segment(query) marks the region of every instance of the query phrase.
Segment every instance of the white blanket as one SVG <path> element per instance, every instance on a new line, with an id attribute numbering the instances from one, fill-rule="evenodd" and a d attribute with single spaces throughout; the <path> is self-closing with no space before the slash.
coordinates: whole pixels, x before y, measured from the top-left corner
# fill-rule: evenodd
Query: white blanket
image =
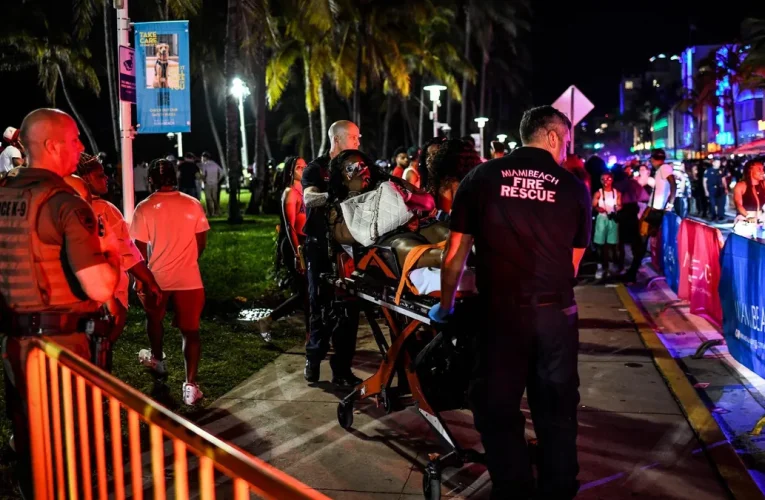
<path id="1" fill-rule="evenodd" d="M 402 196 L 390 182 L 384 182 L 374 191 L 350 198 L 340 204 L 341 210 L 348 229 L 355 240 L 362 245 L 370 246 L 382 235 L 394 230 L 409 221 L 413 214 L 407 207 Z"/>
<path id="2" fill-rule="evenodd" d="M 441 270 L 437 268 L 419 268 L 410 272 L 409 279 L 418 291 L 420 295 L 428 295 L 434 292 L 440 292 L 441 288 Z M 460 283 L 458 285 L 458 292 L 477 293 L 475 281 L 475 274 L 472 269 L 466 268 L 463 273 Z"/>

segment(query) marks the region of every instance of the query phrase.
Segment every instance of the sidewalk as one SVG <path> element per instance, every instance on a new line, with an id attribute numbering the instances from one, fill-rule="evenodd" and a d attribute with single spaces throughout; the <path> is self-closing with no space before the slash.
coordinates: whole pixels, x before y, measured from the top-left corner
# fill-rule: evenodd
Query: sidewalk
<path id="1" fill-rule="evenodd" d="M 614 288 L 587 285 L 576 289 L 581 319 L 579 367 L 581 386 L 579 453 L 581 490 L 578 499 L 656 498 L 704 500 L 730 497 L 654 364 Z M 302 378 L 303 351 L 297 346 L 216 402 L 198 422 L 205 429 L 236 444 L 335 499 L 422 499 L 422 470 L 430 453 L 443 451 L 423 419 L 410 409 L 388 414 L 369 403 L 359 403 L 352 433 L 339 428 L 336 417 L 337 401 L 344 393 L 334 391 L 328 381 L 310 388 Z M 442 494 L 459 498 L 488 499 L 488 475 L 482 466 L 474 465 L 458 471 L 447 469 L 444 474 Z M 374 372 L 380 357 L 368 326 L 361 327 L 355 371 L 362 378 Z M 469 411 L 448 413 L 448 421 L 463 446 L 480 446 Z M 330 378 L 329 366 L 322 364 L 322 380 Z"/>

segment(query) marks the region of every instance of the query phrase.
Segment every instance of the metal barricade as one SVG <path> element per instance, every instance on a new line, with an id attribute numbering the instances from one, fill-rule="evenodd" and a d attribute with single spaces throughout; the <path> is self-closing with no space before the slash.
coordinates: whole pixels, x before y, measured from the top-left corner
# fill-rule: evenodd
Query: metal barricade
<path id="1" fill-rule="evenodd" d="M 248 499 L 254 495 L 261 498 L 284 500 L 329 500 L 325 496 L 261 460 L 217 438 L 47 338 L 33 340 L 26 363 L 31 455 L 36 499 L 108 499 L 143 498 L 148 487 L 154 500 L 161 500 L 171 496 L 178 500 L 189 498 L 190 493 L 204 500 L 213 500 L 217 492 L 221 498 Z M 148 446 L 141 440 L 141 421 L 148 426 Z M 150 466 L 151 484 L 144 485 L 144 467 Z M 165 458 L 172 455 L 171 476 L 166 469 Z M 127 434 L 127 450 L 123 450 L 124 430 Z M 190 464 L 199 464 L 195 475 Z"/>

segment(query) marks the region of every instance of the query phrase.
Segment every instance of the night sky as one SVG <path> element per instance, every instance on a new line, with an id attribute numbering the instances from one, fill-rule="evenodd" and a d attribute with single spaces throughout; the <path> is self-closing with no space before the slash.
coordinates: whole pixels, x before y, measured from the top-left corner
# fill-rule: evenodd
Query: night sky
<path id="1" fill-rule="evenodd" d="M 552 103 L 570 84 L 576 85 L 596 106 L 594 113 L 603 114 L 617 110 L 618 104 L 618 85 L 623 74 L 639 74 L 647 68 L 649 58 L 659 53 L 674 54 L 691 44 L 723 43 L 735 40 L 739 36 L 741 21 L 747 17 L 765 18 L 765 0 L 733 0 L 717 3 L 715 9 L 704 7 L 699 1 L 649 0 L 607 1 L 581 0 L 565 3 L 530 0 L 535 10 L 531 34 L 523 38 L 531 53 L 532 75 L 528 85 L 535 105 Z M 36 86 L 36 76 L 33 71 L 16 74 L 0 73 L 0 83 L 5 99 L 0 126 L 19 125 L 24 115 L 33 108 L 46 105 L 43 94 Z M 108 120 L 108 106 L 105 88 L 101 99 L 96 99 L 90 94 L 70 89 L 81 104 L 81 111 L 94 130 L 101 149 L 111 150 L 112 138 Z M 191 136 L 183 140 L 199 149 L 215 150 L 204 111 L 200 85 L 192 81 L 193 124 Z M 136 160 L 172 151 L 172 147 L 165 137 L 143 135 L 135 142 Z M 269 114 L 268 130 L 270 143 L 278 160 L 290 151 L 285 147 L 280 154 L 277 138 L 278 115 Z M 96 29 L 92 38 L 96 70 L 103 74 L 103 34 Z M 59 106 L 66 110 L 66 104 L 59 90 Z M 223 132 L 222 106 L 220 106 L 219 129 Z M 691 23 L 697 28 L 692 33 L 689 29 Z M 248 128 L 252 126 L 252 118 L 248 116 Z"/>
<path id="2" fill-rule="evenodd" d="M 641 74 L 649 64 L 649 58 L 663 52 L 668 56 L 679 53 L 686 46 L 731 42 L 740 36 L 741 21 L 747 17 L 765 18 L 765 2 L 758 0 L 730 0 L 723 2 L 709 2 L 717 8 L 705 7 L 702 2 L 685 0 L 641 0 L 607 1 L 579 0 L 553 4 L 532 0 L 537 9 L 532 27 L 531 46 L 533 65 L 532 93 L 535 104 L 551 103 L 571 84 L 576 85 L 595 105 L 595 113 L 603 114 L 618 108 L 619 84 L 622 74 Z M 696 29 L 693 33 L 688 29 L 692 22 Z"/>

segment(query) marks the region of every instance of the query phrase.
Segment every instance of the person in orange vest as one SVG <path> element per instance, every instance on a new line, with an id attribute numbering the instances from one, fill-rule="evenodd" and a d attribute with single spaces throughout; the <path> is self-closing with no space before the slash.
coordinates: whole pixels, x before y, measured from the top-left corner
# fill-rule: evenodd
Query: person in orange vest
<path id="1" fill-rule="evenodd" d="M 2 300 L 3 363 L 5 372 L 6 402 L 13 429 L 12 445 L 19 457 L 18 474 L 22 495 L 32 499 L 33 489 L 30 460 L 26 378 L 25 367 L 31 341 L 41 335 L 50 336 L 53 341 L 85 359 L 90 359 L 89 336 L 109 327 L 99 314 L 100 304 L 111 298 L 118 283 L 118 257 L 101 251 L 96 220 L 91 207 L 62 179 L 75 172 L 83 148 L 76 123 L 67 113 L 54 109 L 39 109 L 28 114 L 21 125 L 20 138 L 28 154 L 28 168 L 14 168 L 0 183 L 0 238 L 4 243 L 0 248 L 0 274 L 7 278 L 0 281 L 0 296 Z"/>

